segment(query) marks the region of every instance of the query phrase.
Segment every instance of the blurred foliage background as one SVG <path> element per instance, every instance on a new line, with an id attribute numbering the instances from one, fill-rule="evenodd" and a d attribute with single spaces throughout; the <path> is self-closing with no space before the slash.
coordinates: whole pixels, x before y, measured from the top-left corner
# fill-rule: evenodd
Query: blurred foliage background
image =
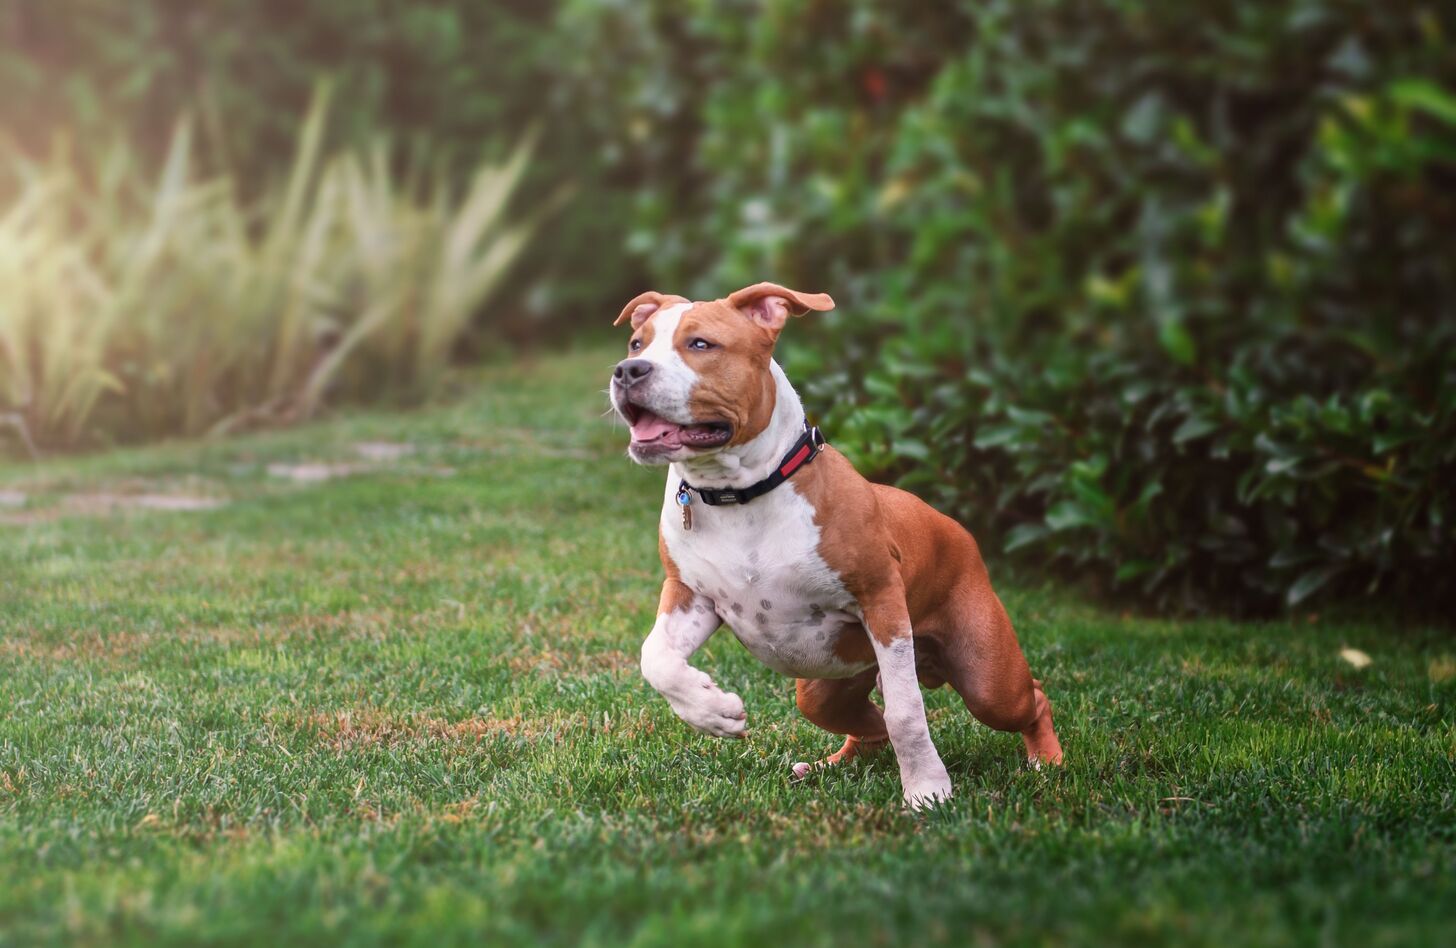
<path id="1" fill-rule="evenodd" d="M 1255 612 L 1357 594 L 1450 612 L 1456 548 L 1456 10 L 1435 2 L 1028 0 L 892 5 L 859 0 L 761 0 L 746 2 L 283 0 L 0 0 L 0 146 L 0 406 L 48 447 L 98 443 L 303 415 L 328 398 L 417 396 L 448 359 L 602 323 L 624 299 L 649 286 L 709 298 L 760 278 L 833 293 L 841 309 L 789 333 L 785 359 L 834 439 L 871 476 L 901 483 L 963 519 L 989 548 L 1161 608 Z M 199 289 L 232 279 L 245 287 L 226 300 Z"/>

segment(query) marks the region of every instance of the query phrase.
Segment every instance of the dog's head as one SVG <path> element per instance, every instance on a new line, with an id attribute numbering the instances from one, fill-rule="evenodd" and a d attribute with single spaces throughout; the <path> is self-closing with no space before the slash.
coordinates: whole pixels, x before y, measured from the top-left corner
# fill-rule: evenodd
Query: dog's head
<path id="1" fill-rule="evenodd" d="M 613 406 L 631 428 L 630 456 L 640 464 L 657 464 L 684 460 L 751 441 L 766 428 L 773 414 L 776 390 L 770 367 L 775 342 L 788 317 L 811 310 L 828 311 L 835 306 L 828 294 L 805 294 L 771 283 L 757 283 L 716 301 L 700 302 L 650 291 L 633 298 L 624 308 L 614 324 L 629 320 L 633 333 L 628 345 L 628 357 L 615 367 L 610 390 Z"/>

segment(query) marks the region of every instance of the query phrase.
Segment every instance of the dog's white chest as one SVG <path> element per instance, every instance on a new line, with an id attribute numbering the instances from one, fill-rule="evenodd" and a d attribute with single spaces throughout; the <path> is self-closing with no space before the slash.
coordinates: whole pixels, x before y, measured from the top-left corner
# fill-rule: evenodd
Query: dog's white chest
<path id="1" fill-rule="evenodd" d="M 843 628 L 857 624 L 854 599 L 818 552 L 820 534 L 811 504 L 793 489 L 792 481 L 742 507 L 712 507 L 694 502 L 692 529 L 685 531 L 670 483 L 661 523 L 668 550 L 685 584 L 714 603 L 714 608 L 742 643 L 757 659 L 780 673 L 805 678 L 842 678 L 865 669 L 866 663 L 847 661 L 835 653 Z"/>

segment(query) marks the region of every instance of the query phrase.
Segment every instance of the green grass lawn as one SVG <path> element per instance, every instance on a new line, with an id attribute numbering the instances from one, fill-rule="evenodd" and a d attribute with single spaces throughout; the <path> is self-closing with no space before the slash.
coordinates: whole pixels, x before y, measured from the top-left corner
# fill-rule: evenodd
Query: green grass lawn
<path id="1" fill-rule="evenodd" d="M 791 785 L 788 765 L 838 746 L 796 714 L 791 683 L 755 663 L 727 633 L 711 642 L 699 662 L 748 703 L 750 740 L 729 743 L 691 733 L 639 677 L 635 653 L 654 616 L 659 577 L 654 526 L 663 473 L 631 466 L 599 394 L 615 353 L 597 350 L 498 369 L 458 402 L 418 413 L 365 413 L 289 432 L 0 468 L 0 943 L 317 942 L 688 944 L 1125 942 L 1415 944 L 1451 939 L 1456 913 L 1456 646 L 1441 629 L 1329 615 L 1261 623 L 1131 619 L 1049 588 L 1001 588 L 1032 664 L 1052 698 L 1069 765 L 1054 773 L 1020 768 L 1020 739 L 976 725 L 945 689 L 929 695 L 933 731 L 957 790 L 954 802 L 922 819 L 902 812 L 895 761 L 887 754 Z M 227 502 L 209 511 L 133 509 L 135 498 L 179 495 Z M 295 481 L 277 464 L 353 465 L 333 480 Z M 1374 663 L 1358 671 L 1338 656 L 1345 645 L 1368 651 Z"/>

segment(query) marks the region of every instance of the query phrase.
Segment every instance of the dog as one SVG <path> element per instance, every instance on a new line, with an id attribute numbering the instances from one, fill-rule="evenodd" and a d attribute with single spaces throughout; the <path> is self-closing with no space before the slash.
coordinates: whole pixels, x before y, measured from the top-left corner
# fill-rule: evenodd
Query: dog
<path id="1" fill-rule="evenodd" d="M 649 290 L 628 302 L 614 324 L 631 323 L 628 357 L 614 367 L 609 392 L 614 409 L 631 429 L 629 455 L 637 464 L 669 466 L 659 529 L 659 553 L 665 574 L 655 623 L 641 650 L 641 673 L 687 724 L 710 735 L 742 739 L 746 733 L 745 704 L 688 662 L 712 634 L 725 623 L 752 655 L 777 672 L 796 678 L 797 707 L 812 723 L 845 739 L 840 749 L 814 764 L 794 764 L 795 778 L 890 743 L 898 760 L 905 803 L 915 810 L 950 798 L 951 782 L 929 731 L 920 687 L 952 686 L 973 716 L 994 729 L 1021 733 L 1031 764 L 1061 764 L 1062 753 L 1042 683 L 1033 679 L 1006 611 L 993 590 L 976 542 L 961 525 L 905 491 L 869 482 L 807 422 L 801 401 L 772 354 L 788 316 L 834 309 L 831 297 L 759 282 L 715 301 L 696 301 Z M 878 686 L 884 712 L 869 698 Z"/>

